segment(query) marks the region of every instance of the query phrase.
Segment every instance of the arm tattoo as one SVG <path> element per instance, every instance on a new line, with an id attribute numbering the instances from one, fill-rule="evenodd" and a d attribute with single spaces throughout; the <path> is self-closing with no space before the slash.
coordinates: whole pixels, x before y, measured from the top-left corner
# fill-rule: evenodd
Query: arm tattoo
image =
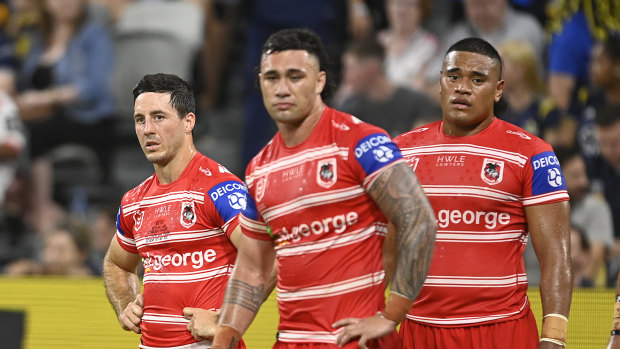
<path id="1" fill-rule="evenodd" d="M 245 282 L 230 278 L 225 296 L 224 303 L 235 304 L 239 305 L 255 313 L 257 313 L 264 299 L 265 294 L 264 285 L 253 286 Z"/>
<path id="2" fill-rule="evenodd" d="M 431 206 L 421 186 L 412 170 L 404 163 L 399 163 L 387 169 L 377 177 L 368 192 L 385 215 L 397 228 L 398 259 L 396 269 L 392 283 L 392 290 L 412 300 L 416 298 L 422 286 L 427 275 L 431 260 L 434 246 L 436 230 L 436 220 Z"/>
<path id="3" fill-rule="evenodd" d="M 238 341 L 234 338 L 233 339 L 232 337 L 231 342 L 229 346 L 229 349 L 235 349 L 236 346 Z"/>

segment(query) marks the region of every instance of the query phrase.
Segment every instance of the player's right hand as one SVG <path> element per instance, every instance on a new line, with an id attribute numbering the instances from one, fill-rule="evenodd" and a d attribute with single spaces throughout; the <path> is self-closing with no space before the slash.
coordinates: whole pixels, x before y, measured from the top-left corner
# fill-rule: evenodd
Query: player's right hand
<path id="1" fill-rule="evenodd" d="M 122 328 L 127 331 L 132 331 L 136 333 L 141 333 L 140 325 L 142 318 L 143 314 L 144 302 L 144 298 L 142 294 L 138 294 L 135 300 L 129 303 L 122 313 L 120 314 L 119 319 Z"/>

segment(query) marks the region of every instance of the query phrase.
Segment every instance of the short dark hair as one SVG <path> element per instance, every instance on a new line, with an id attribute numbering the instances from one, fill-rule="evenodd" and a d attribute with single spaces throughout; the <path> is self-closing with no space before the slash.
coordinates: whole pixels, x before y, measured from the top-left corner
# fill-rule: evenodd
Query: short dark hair
<path id="1" fill-rule="evenodd" d="M 267 40 L 263 46 L 262 51 L 262 55 L 268 55 L 275 52 L 280 52 L 292 50 L 303 50 L 316 57 L 319 63 L 319 70 L 326 72 L 326 83 L 321 95 L 324 101 L 330 98 L 335 87 L 335 82 L 331 79 L 329 57 L 327 52 L 319 36 L 312 30 L 305 28 L 290 28 L 278 31 L 272 34 Z"/>
<path id="2" fill-rule="evenodd" d="M 365 39 L 363 40 L 355 40 L 350 42 L 347 46 L 345 52 L 349 53 L 356 57 L 362 58 L 374 58 L 382 62 L 384 61 L 385 53 L 385 48 L 378 42 L 374 39 Z"/>
<path id="3" fill-rule="evenodd" d="M 447 51 L 444 57 L 448 55 L 450 52 L 457 51 L 462 51 L 474 53 L 486 56 L 497 62 L 499 69 L 499 78 L 501 79 L 502 75 L 503 65 L 500 54 L 498 52 L 491 44 L 483 39 L 476 37 L 470 37 L 461 40 L 453 44 Z"/>
<path id="4" fill-rule="evenodd" d="M 620 120 L 620 104 L 610 104 L 599 108 L 597 110 L 594 122 L 597 126 L 602 127 L 608 127 L 613 125 Z"/>
<path id="5" fill-rule="evenodd" d="M 170 93 L 170 105 L 178 112 L 180 119 L 189 113 L 195 113 L 196 105 L 193 87 L 189 83 L 177 76 L 172 74 L 158 73 L 156 74 L 145 75 L 137 84 L 133 90 L 134 102 L 140 94 L 148 92 L 161 93 Z"/>

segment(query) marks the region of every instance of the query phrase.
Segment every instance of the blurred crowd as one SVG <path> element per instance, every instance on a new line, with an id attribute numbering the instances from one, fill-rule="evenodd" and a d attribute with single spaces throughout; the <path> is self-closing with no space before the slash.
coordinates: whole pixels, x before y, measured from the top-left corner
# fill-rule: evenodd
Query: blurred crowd
<path id="1" fill-rule="evenodd" d="M 383 128 L 393 136 L 441 118 L 438 82 L 443 54 L 452 43 L 469 36 L 481 37 L 496 46 L 503 57 L 505 90 L 495 114 L 552 144 L 563 169 L 571 203 L 573 269 L 577 286 L 613 286 L 620 267 L 620 2 L 613 0 L 167 0 L 0 0 L 0 271 L 7 274 L 100 275 L 102 258 L 116 230 L 116 214 L 122 194 L 152 173 L 134 137 L 132 87 L 144 74 L 160 72 L 176 74 L 194 84 L 199 102 L 197 139 L 231 133 L 206 119 L 235 113 L 233 142 L 239 146 L 233 159 L 218 160 L 242 178 L 245 165 L 276 132 L 256 87 L 256 72 L 262 43 L 276 30 L 291 27 L 309 27 L 320 35 L 330 53 L 336 83 L 330 105 Z M 525 252 L 530 285 L 538 285 L 535 251 L 529 244 Z M 222 150 L 216 141 L 203 151 L 207 156 Z"/>

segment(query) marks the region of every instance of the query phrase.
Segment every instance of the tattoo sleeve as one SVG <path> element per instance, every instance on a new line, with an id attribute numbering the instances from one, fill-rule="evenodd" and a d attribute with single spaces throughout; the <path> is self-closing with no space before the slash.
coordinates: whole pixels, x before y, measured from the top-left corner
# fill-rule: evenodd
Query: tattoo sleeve
<path id="1" fill-rule="evenodd" d="M 230 279 L 227 288 L 224 303 L 240 305 L 254 313 L 257 313 L 265 297 L 265 289 L 264 285 L 253 286 L 245 282 L 234 279 Z"/>
<path id="2" fill-rule="evenodd" d="M 412 300 L 416 298 L 428 273 L 433 251 L 437 226 L 432 207 L 414 173 L 405 162 L 396 164 L 385 170 L 377 177 L 368 190 L 369 194 L 392 224 L 396 227 L 398 252 L 396 268 L 391 287 L 392 290 Z"/>

